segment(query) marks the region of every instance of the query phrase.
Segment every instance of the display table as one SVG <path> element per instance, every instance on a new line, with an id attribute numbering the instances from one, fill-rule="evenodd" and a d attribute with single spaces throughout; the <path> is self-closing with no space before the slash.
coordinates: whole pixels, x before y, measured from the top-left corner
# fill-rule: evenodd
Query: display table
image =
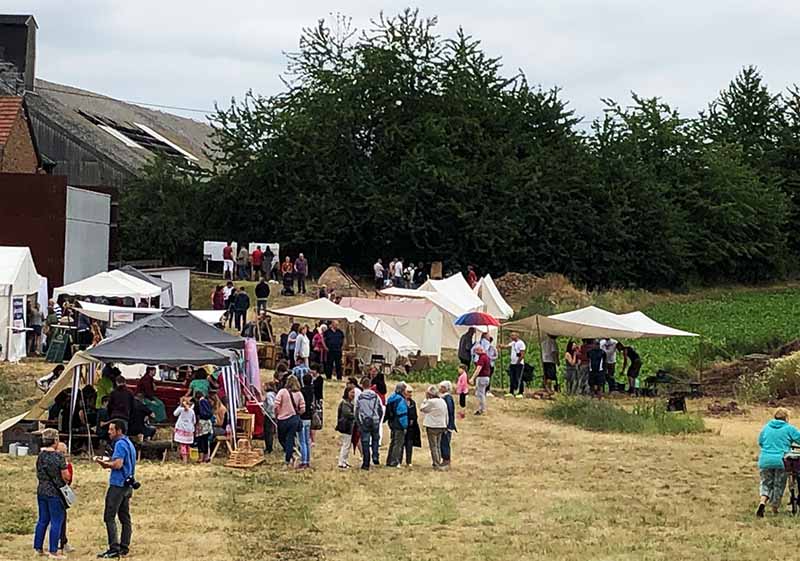
<path id="1" fill-rule="evenodd" d="M 258 438 L 263 438 L 263 432 L 264 414 L 259 403 L 250 401 L 245 404 L 247 413 L 252 414 L 254 418 L 254 423 L 252 429 L 252 436 Z"/>

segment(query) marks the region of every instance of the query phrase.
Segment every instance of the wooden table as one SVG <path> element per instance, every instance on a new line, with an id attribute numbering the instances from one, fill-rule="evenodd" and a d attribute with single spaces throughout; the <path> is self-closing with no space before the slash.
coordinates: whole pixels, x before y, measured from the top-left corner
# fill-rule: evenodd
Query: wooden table
<path id="1" fill-rule="evenodd" d="M 248 440 L 252 439 L 254 429 L 255 415 L 248 412 L 246 410 L 238 410 L 236 414 L 237 430 L 241 432 L 242 436 L 247 438 Z"/>

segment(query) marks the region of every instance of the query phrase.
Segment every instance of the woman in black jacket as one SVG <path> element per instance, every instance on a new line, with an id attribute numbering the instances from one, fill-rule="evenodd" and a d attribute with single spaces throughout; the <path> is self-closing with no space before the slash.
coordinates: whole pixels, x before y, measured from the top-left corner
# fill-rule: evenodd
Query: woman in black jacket
<path id="1" fill-rule="evenodd" d="M 408 466 L 412 466 L 413 447 L 421 448 L 421 435 L 418 420 L 418 414 L 416 404 L 413 398 L 413 387 L 407 384 L 405 392 L 408 410 L 407 416 L 408 424 L 405 436 L 404 448 L 405 452 L 405 461 Z"/>
<path id="2" fill-rule="evenodd" d="M 444 380 L 439 385 L 439 390 L 440 396 L 446 403 L 448 415 L 447 418 L 447 430 L 442 434 L 441 441 L 441 449 L 442 465 L 446 466 L 450 465 L 451 457 L 451 443 L 452 433 L 457 431 L 455 420 L 455 403 L 451 393 L 452 389 L 452 385 L 450 381 Z"/>
<path id="3" fill-rule="evenodd" d="M 350 467 L 348 463 L 351 443 L 351 437 L 355 421 L 354 402 L 356 392 L 354 387 L 348 384 L 345 388 L 337 413 L 337 418 L 336 431 L 340 433 L 340 451 L 338 461 L 338 468 L 346 469 Z"/>

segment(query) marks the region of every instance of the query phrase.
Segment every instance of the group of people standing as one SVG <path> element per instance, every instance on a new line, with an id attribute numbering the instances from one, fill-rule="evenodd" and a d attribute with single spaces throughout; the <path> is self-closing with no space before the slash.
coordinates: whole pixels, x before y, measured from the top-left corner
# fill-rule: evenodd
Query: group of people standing
<path id="1" fill-rule="evenodd" d="M 616 381 L 616 369 L 618 354 L 622 354 L 623 360 L 620 372 L 628 377 L 628 393 L 636 393 L 638 386 L 638 379 L 642 365 L 641 357 L 634 347 L 610 338 L 601 339 L 585 339 L 579 344 L 571 340 L 567 344 L 564 355 L 566 365 L 565 374 L 566 393 L 573 395 L 591 395 L 598 398 L 602 396 L 603 392 L 624 391 L 625 385 Z M 542 343 L 542 360 L 545 368 L 549 366 L 554 373 L 558 362 L 558 348 L 555 337 L 549 335 Z"/>
<path id="2" fill-rule="evenodd" d="M 324 372 L 327 378 L 331 379 L 335 373 L 337 380 L 342 380 L 343 374 L 343 354 L 346 338 L 338 320 L 318 322 L 313 329 L 307 324 L 292 323 L 288 333 L 281 336 L 280 342 L 282 355 L 288 360 L 290 368 L 298 367 L 308 369 L 311 363 L 316 363 L 324 367 Z"/>
<path id="3" fill-rule="evenodd" d="M 382 258 L 378 258 L 373 267 L 373 271 L 376 291 L 391 286 L 401 288 L 409 288 L 413 289 L 418 288 L 428 280 L 428 273 L 422 261 L 417 264 L 411 263 L 407 266 L 404 265 L 404 259 L 401 257 L 392 259 L 385 267 Z"/>

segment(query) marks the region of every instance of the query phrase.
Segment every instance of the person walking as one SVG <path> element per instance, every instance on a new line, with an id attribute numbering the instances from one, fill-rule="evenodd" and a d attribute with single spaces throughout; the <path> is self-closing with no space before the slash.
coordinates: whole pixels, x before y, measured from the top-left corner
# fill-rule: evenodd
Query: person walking
<path id="1" fill-rule="evenodd" d="M 306 405 L 305 410 L 300 416 L 301 422 L 301 429 L 299 434 L 300 462 L 297 469 L 306 469 L 310 468 L 311 452 L 311 431 L 312 417 L 315 407 L 315 395 L 312 375 L 307 371 L 302 377 L 302 383 L 301 394 Z"/>
<path id="2" fill-rule="evenodd" d="M 298 294 L 306 294 L 306 280 L 308 273 L 308 263 L 303 253 L 300 252 L 294 263 L 294 272 L 296 277 L 298 290 Z"/>
<path id="3" fill-rule="evenodd" d="M 127 437 L 127 423 L 122 420 L 112 420 L 108 426 L 109 437 L 113 443 L 113 452 L 110 460 L 105 460 L 99 457 L 95 457 L 95 462 L 105 469 L 110 469 L 109 484 L 105 499 L 104 514 L 104 520 L 107 530 L 108 550 L 98 555 L 98 558 L 117 558 L 128 555 L 132 537 L 132 522 L 129 503 L 133 493 L 135 480 L 136 452 L 133 445 Z M 116 518 L 120 518 L 121 534 L 117 536 Z"/>
<path id="4" fill-rule="evenodd" d="M 67 471 L 68 477 L 64 479 L 65 483 L 71 487 L 74 485 L 74 467 L 70 460 L 67 445 L 62 442 L 58 442 L 55 449 L 64 457 L 67 464 Z M 67 512 L 65 509 L 64 520 L 62 526 L 60 541 L 60 551 L 62 554 L 66 554 L 74 552 L 74 548 L 69 543 L 67 533 Z"/>
<path id="5" fill-rule="evenodd" d="M 565 377 L 566 393 L 569 395 L 575 395 L 577 392 L 578 368 L 579 363 L 577 346 L 571 339 L 567 344 L 564 356 L 565 362 Z"/>
<path id="6" fill-rule="evenodd" d="M 512 332 L 510 336 L 511 340 L 508 345 L 510 352 L 509 379 L 510 378 L 509 392 L 505 397 L 514 397 L 516 392 L 516 397 L 522 398 L 524 394 L 524 387 L 523 374 L 525 362 L 524 357 L 526 350 L 526 345 L 520 338 L 518 333 Z"/>
<path id="7" fill-rule="evenodd" d="M 460 419 L 465 419 L 465 411 L 467 404 L 467 396 L 469 392 L 469 385 L 467 369 L 464 365 L 459 365 L 458 370 L 458 376 L 456 386 L 456 391 L 459 397 L 459 413 L 458 415 Z"/>
<path id="8" fill-rule="evenodd" d="M 452 388 L 451 381 L 445 380 L 439 383 L 439 394 L 447 406 L 447 424 L 446 429 L 441 438 L 441 449 L 442 465 L 449 466 L 451 462 L 451 444 L 453 432 L 457 432 L 455 417 L 455 403 L 451 394 Z"/>
<path id="9" fill-rule="evenodd" d="M 337 380 L 341 380 L 343 371 L 342 364 L 342 356 L 345 339 L 345 333 L 339 329 L 339 324 L 338 320 L 333 320 L 329 328 L 324 334 L 324 338 L 325 344 L 328 350 L 328 358 L 326 364 L 325 373 L 327 378 L 331 380 L 334 370 L 335 370 Z"/>
<path id="10" fill-rule="evenodd" d="M 65 457 L 58 452 L 59 436 L 58 430 L 53 428 L 43 429 L 41 437 L 42 446 L 36 460 L 38 519 L 35 527 L 33 548 L 40 555 L 44 555 L 44 538 L 49 526 L 49 533 L 48 556 L 54 559 L 65 559 L 66 557 L 59 553 L 59 545 L 62 535 L 62 530 L 66 515 L 66 505 L 60 489 L 70 477 Z"/>
<path id="11" fill-rule="evenodd" d="M 379 436 L 381 420 L 384 411 L 379 396 L 374 390 L 368 388 L 363 390 L 356 400 L 355 413 L 356 421 L 360 434 L 363 460 L 361 470 L 370 470 L 370 459 L 374 465 L 380 465 L 379 452 Z"/>
<path id="12" fill-rule="evenodd" d="M 407 384 L 405 392 L 405 397 L 407 405 L 408 426 L 405 435 L 404 445 L 405 455 L 405 463 L 407 467 L 412 467 L 413 452 L 413 448 L 421 448 L 421 435 L 419 427 L 417 405 L 413 398 L 413 387 Z"/>
<path id="13" fill-rule="evenodd" d="M 382 263 L 382 259 L 379 258 L 373 266 L 375 289 L 376 291 L 380 291 L 383 287 L 384 283 L 384 273 L 385 271 Z"/>
<path id="14" fill-rule="evenodd" d="M 327 347 L 325 343 L 325 333 L 328 329 L 328 325 L 322 323 L 314 330 L 314 334 L 311 342 L 312 352 L 312 361 L 320 365 L 324 368 L 327 363 Z"/>
<path id="15" fill-rule="evenodd" d="M 474 414 L 481 415 L 485 414 L 487 410 L 486 401 L 486 391 L 490 383 L 491 373 L 491 368 L 490 361 L 483 348 L 477 349 L 478 357 L 473 375 L 470 381 L 476 388 L 476 396 L 479 404 L 479 408 Z"/>
<path id="16" fill-rule="evenodd" d="M 355 388 L 348 384 L 345 389 L 337 411 L 337 421 L 335 430 L 340 434 L 340 449 L 338 459 L 338 467 L 342 469 L 347 469 L 351 467 L 348 462 L 351 445 L 351 441 L 355 419 Z"/>
<path id="17" fill-rule="evenodd" d="M 240 287 L 236 294 L 235 303 L 235 325 L 238 332 L 244 327 L 249 309 L 250 305 L 250 299 L 244 287 Z"/>
<path id="18" fill-rule="evenodd" d="M 543 389 L 550 394 L 554 391 L 554 385 L 557 381 L 557 367 L 559 363 L 559 351 L 556 337 L 548 334 L 541 344 L 541 352 L 543 371 Z"/>
<path id="19" fill-rule="evenodd" d="M 394 393 L 387 399 L 386 406 L 386 412 L 384 421 L 388 423 L 390 430 L 390 443 L 386 463 L 387 467 L 399 467 L 402 460 L 403 450 L 405 443 L 405 434 L 408 427 L 408 407 L 405 396 L 406 384 L 400 381 L 395 387 Z"/>
<path id="20" fill-rule="evenodd" d="M 791 451 L 792 444 L 800 444 L 800 431 L 794 426 L 788 423 L 789 411 L 781 406 L 775 410 L 772 420 L 765 425 L 759 435 L 758 442 L 760 449 L 758 464 L 760 475 L 760 502 L 756 512 L 756 517 L 763 517 L 767 503 L 771 506 L 773 514 L 778 514 L 786 483 L 787 477 L 784 466 L 784 455 Z"/>
<path id="21" fill-rule="evenodd" d="M 266 311 L 268 308 L 268 299 L 270 295 L 270 291 L 269 284 L 263 276 L 257 285 L 256 284 L 255 291 L 257 312 Z"/>
<path id="22" fill-rule="evenodd" d="M 173 413 L 173 416 L 177 418 L 174 429 L 173 440 L 179 444 L 180 455 L 184 464 L 188 463 L 190 451 L 190 447 L 194 442 L 197 418 L 194 411 L 194 404 L 189 396 L 184 396 L 180 398 L 180 403 Z"/>
<path id="23" fill-rule="evenodd" d="M 420 406 L 419 411 L 424 414 L 423 425 L 425 427 L 432 463 L 432 467 L 436 470 L 447 469 L 442 460 L 441 451 L 441 444 L 442 436 L 447 429 L 447 405 L 444 400 L 440 397 L 436 386 L 430 385 L 426 392 L 426 398 Z M 481 356 L 486 356 L 483 352 Z"/>
<path id="24" fill-rule="evenodd" d="M 264 411 L 263 435 L 265 443 L 264 455 L 273 453 L 274 437 L 276 430 L 275 407 L 275 401 L 277 393 L 277 384 L 273 381 L 269 381 L 265 387 L 266 391 L 263 403 Z"/>
<path id="25" fill-rule="evenodd" d="M 296 377 L 289 376 L 284 387 L 277 394 L 275 400 L 275 413 L 278 425 L 278 439 L 284 450 L 286 466 L 292 466 L 293 460 L 295 438 L 302 428 L 301 415 L 305 412 L 306 404 L 302 394 L 300 384 Z"/>

